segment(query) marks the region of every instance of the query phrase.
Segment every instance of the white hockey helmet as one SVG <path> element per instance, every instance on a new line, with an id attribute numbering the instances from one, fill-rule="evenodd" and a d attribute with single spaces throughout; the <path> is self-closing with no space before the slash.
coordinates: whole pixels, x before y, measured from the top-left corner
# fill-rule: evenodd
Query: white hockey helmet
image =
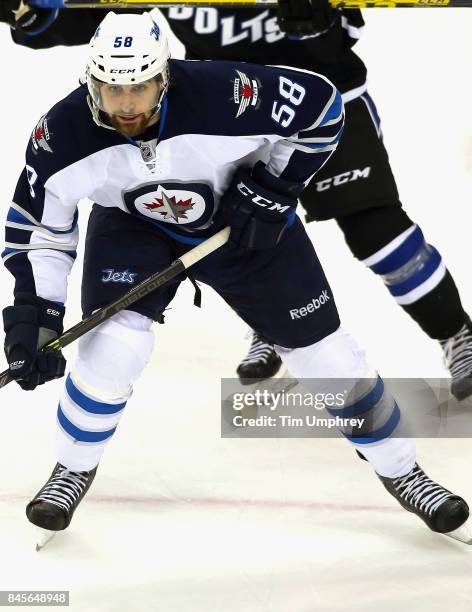
<path id="1" fill-rule="evenodd" d="M 99 26 L 89 45 L 89 53 L 86 70 L 86 80 L 91 100 L 91 107 L 96 121 L 103 125 L 98 116 L 98 110 L 104 111 L 100 90 L 104 83 L 111 85 L 135 85 L 154 78 L 160 86 L 153 105 L 154 113 L 158 113 L 163 97 L 167 90 L 169 78 L 168 63 L 170 56 L 166 37 L 154 16 L 147 12 L 140 14 L 119 14 L 109 12 Z"/>

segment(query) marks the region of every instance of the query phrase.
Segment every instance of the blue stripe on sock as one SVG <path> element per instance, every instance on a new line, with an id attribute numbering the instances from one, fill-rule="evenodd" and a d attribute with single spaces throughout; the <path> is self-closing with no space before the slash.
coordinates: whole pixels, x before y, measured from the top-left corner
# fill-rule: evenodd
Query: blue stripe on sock
<path id="1" fill-rule="evenodd" d="M 370 432 L 369 436 L 349 436 L 344 434 L 347 439 L 356 444 L 369 444 L 381 441 L 391 436 L 400 422 L 401 414 L 396 402 L 391 415 L 385 424 L 377 430 Z"/>
<path id="2" fill-rule="evenodd" d="M 420 228 L 416 226 L 416 229 L 407 237 L 405 241 L 398 246 L 395 250 L 379 262 L 369 267 L 374 273 L 382 275 L 390 273 L 398 269 L 410 260 L 418 251 L 424 242 L 424 237 Z"/>
<path id="3" fill-rule="evenodd" d="M 381 377 L 378 375 L 375 386 L 362 398 L 353 404 L 337 409 L 325 407 L 331 416 L 339 416 L 342 418 L 354 418 L 374 408 L 380 400 L 384 392 L 384 383 Z"/>
<path id="4" fill-rule="evenodd" d="M 400 283 L 392 285 L 387 285 L 387 287 L 393 296 L 401 296 L 418 287 L 430 277 L 437 269 L 441 263 L 441 256 L 435 248 L 431 247 L 432 251 L 429 259 L 425 263 L 423 267 L 410 278 Z"/>
<path id="5" fill-rule="evenodd" d="M 84 431 L 77 427 L 67 418 L 63 412 L 60 404 L 59 403 L 57 414 L 58 420 L 62 428 L 77 441 L 84 442 L 100 442 L 104 441 L 112 436 L 116 429 L 116 427 L 106 431 L 96 432 Z"/>
<path id="6" fill-rule="evenodd" d="M 69 373 L 66 382 L 66 389 L 69 396 L 72 400 L 74 402 L 83 409 L 90 413 L 104 415 L 114 414 L 120 412 L 125 407 L 126 402 L 119 404 L 108 404 L 94 400 L 83 394 L 74 384 Z"/>

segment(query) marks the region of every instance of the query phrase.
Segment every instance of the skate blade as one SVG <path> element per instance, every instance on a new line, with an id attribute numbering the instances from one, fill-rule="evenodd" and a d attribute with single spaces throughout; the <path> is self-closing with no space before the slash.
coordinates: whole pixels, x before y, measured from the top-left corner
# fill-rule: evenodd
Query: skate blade
<path id="1" fill-rule="evenodd" d="M 38 552 L 41 550 L 53 539 L 57 532 L 55 531 L 45 529 L 37 527 L 36 530 L 36 551 Z"/>
<path id="2" fill-rule="evenodd" d="M 444 534 L 444 535 L 461 542 L 472 546 L 472 534 L 470 522 L 466 521 L 465 523 L 455 530 Z"/>

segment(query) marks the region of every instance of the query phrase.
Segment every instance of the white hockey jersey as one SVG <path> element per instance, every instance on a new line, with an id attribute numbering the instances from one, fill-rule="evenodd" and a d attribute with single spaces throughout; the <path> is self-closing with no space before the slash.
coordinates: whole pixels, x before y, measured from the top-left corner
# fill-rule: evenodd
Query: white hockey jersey
<path id="1" fill-rule="evenodd" d="M 237 167 L 252 167 L 261 160 L 272 175 L 303 184 L 323 165 L 337 146 L 343 127 L 343 107 L 340 94 L 326 78 L 308 71 L 230 62 L 181 61 L 170 60 L 171 84 L 163 103 L 159 122 L 145 131 L 136 141 L 115 131 L 98 126 L 93 120 L 88 104 L 86 86 L 81 86 L 53 107 L 36 125 L 26 152 L 26 164 L 18 182 L 6 224 L 6 242 L 2 260 L 16 278 L 15 293 L 28 292 L 58 302 L 65 302 L 67 277 L 73 262 L 78 239 L 77 222 L 77 203 L 85 197 L 104 207 L 116 207 L 149 223 L 179 241 L 195 245 L 227 224 L 227 213 L 220 201 Z"/>

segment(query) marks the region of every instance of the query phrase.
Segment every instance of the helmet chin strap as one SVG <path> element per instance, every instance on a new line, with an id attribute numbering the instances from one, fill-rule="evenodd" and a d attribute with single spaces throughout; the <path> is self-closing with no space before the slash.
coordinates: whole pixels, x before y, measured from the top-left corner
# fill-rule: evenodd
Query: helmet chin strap
<path id="1" fill-rule="evenodd" d="M 109 125 L 103 122 L 100 116 L 100 110 L 95 104 L 92 99 L 90 95 L 87 95 L 87 102 L 93 117 L 94 122 L 100 127 L 107 128 L 105 129 L 116 130 L 112 125 Z"/>
<path id="2" fill-rule="evenodd" d="M 155 117 L 157 116 L 160 111 L 161 107 L 162 100 L 165 94 L 165 92 L 164 91 L 164 95 L 161 96 L 158 103 L 154 108 L 154 109 L 151 114 L 148 121 L 150 121 Z"/>

